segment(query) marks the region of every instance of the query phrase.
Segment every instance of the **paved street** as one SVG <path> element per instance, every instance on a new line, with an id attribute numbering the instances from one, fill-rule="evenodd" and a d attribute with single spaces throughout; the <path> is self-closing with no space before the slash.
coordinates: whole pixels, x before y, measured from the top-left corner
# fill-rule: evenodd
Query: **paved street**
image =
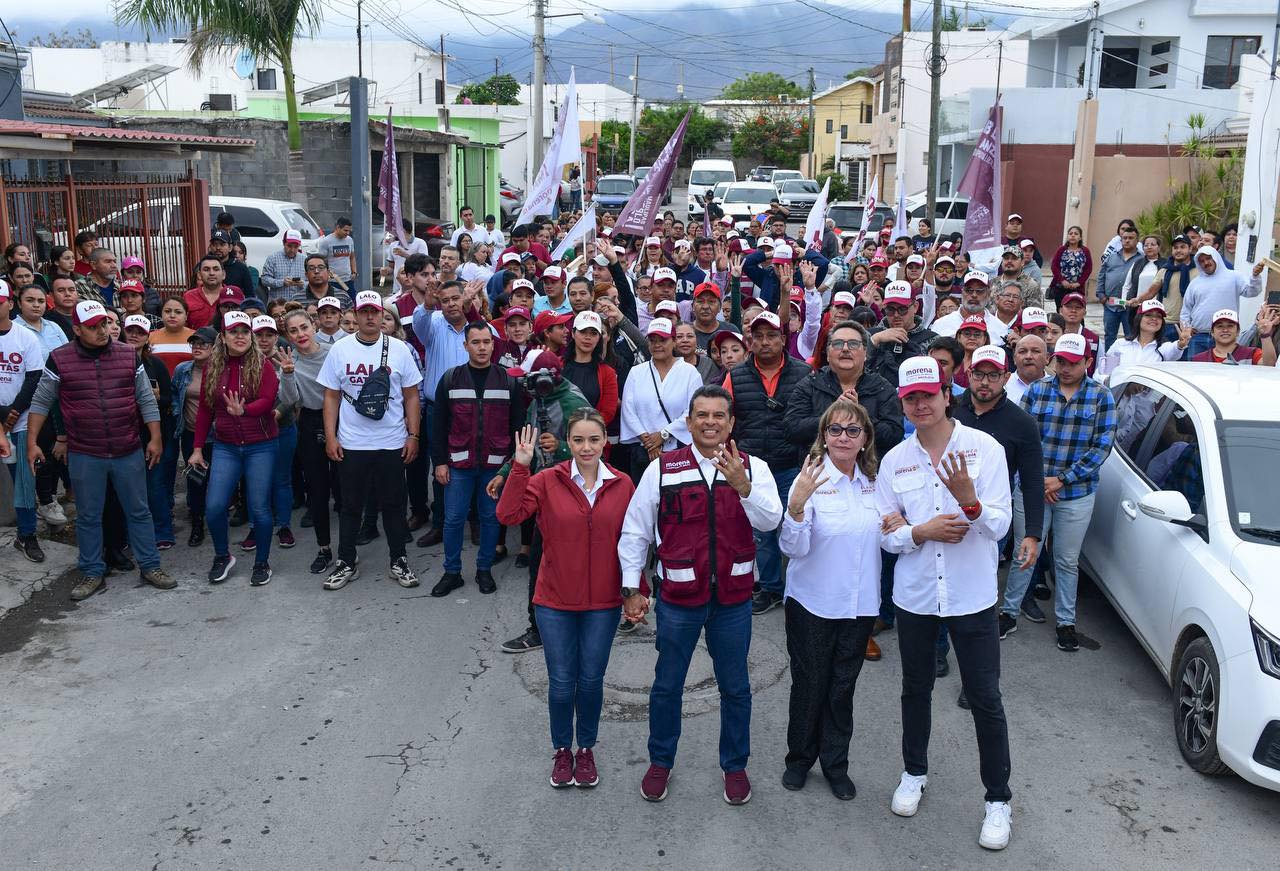
<path id="1" fill-rule="evenodd" d="M 480 597 L 472 583 L 443 601 L 425 595 L 440 571 L 440 551 L 409 550 L 425 586 L 406 592 L 386 579 L 384 541 L 363 548 L 363 577 L 341 593 L 325 593 L 305 568 L 313 553 L 305 530 L 298 548 L 273 554 L 276 577 L 265 589 L 249 588 L 247 559 L 227 584 L 213 588 L 195 578 L 206 570 L 210 549 L 170 551 L 166 564 L 182 578 L 178 590 L 161 594 L 125 578 L 79 607 L 68 604 L 65 577 L 0 623 L 0 783 L 0 835 L 6 869 L 355 869 L 397 863 L 412 868 L 784 867 L 970 867 L 981 861 L 1008 868 L 1272 867 L 1280 848 L 1280 797 L 1231 777 L 1209 780 L 1183 767 L 1171 737 L 1169 690 L 1103 600 L 1082 600 L 1081 630 L 1101 646 L 1069 657 L 1053 648 L 1051 628 L 1026 624 L 1002 646 L 1014 768 L 1014 840 L 1004 855 L 986 855 L 975 844 L 982 809 L 971 718 L 955 706 L 957 674 L 941 679 L 936 697 L 931 782 L 919 816 L 909 821 L 891 816 L 887 803 L 900 769 L 896 641 L 889 633 L 883 662 L 866 664 L 857 693 L 851 771 L 861 792 L 853 803 L 836 802 L 818 776 L 798 795 L 781 789 L 788 681 L 780 610 L 756 619 L 751 665 L 755 687 L 753 801 L 739 809 L 720 800 L 715 693 L 706 659 L 696 660 L 671 798 L 655 806 L 638 797 L 638 783 L 647 763 L 644 699 L 654 657 L 649 633 L 615 643 L 598 757 L 603 782 L 594 792 L 550 790 L 542 655 L 504 656 L 496 646 L 523 627 L 525 578 L 507 562 L 498 566 L 499 593 Z"/>

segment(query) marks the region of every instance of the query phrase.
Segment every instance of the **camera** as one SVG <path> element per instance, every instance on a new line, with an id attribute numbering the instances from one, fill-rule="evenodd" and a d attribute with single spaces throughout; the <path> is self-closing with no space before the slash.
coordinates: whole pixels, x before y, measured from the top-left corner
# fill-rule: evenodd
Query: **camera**
<path id="1" fill-rule="evenodd" d="M 559 373 L 549 368 L 533 370 L 521 379 L 525 390 L 532 395 L 544 398 L 550 395 L 561 377 Z"/>

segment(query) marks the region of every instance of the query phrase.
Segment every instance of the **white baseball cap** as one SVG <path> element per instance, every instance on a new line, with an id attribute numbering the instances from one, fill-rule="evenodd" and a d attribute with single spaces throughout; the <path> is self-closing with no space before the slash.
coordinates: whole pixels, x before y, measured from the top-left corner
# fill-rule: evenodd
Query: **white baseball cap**
<path id="1" fill-rule="evenodd" d="M 925 265 L 925 258 L 919 254 L 911 254 L 905 261 L 907 265 Z"/>
<path id="2" fill-rule="evenodd" d="M 501 264 L 505 265 L 509 263 L 519 263 L 521 258 L 519 254 L 512 251 L 507 251 L 501 257 Z"/>
<path id="3" fill-rule="evenodd" d="M 317 310 L 328 307 L 338 309 L 342 308 L 341 303 L 335 296 L 325 296 L 320 299 L 317 304 Z"/>
<path id="4" fill-rule="evenodd" d="M 1018 244 L 1020 248 L 1034 248 L 1035 244 L 1033 240 L 1029 238 L 1022 238 Z"/>
<path id="5" fill-rule="evenodd" d="M 914 301 L 913 292 L 910 284 L 904 281 L 893 281 L 886 286 L 883 296 L 883 300 L 885 304 L 891 302 L 900 302 L 905 306 L 910 304 Z"/>
<path id="6" fill-rule="evenodd" d="M 971 360 L 971 368 L 975 368 L 979 363 L 989 363 L 1002 370 L 1007 370 L 1007 354 L 1004 348 L 997 345 L 984 345 L 974 351 Z"/>
<path id="7" fill-rule="evenodd" d="M 793 251 L 790 245 L 784 242 L 775 245 L 772 256 L 775 261 L 793 261 Z"/>
<path id="8" fill-rule="evenodd" d="M 661 247 L 661 241 L 659 237 L 655 236 L 650 236 L 645 239 L 644 247 Z"/>
<path id="9" fill-rule="evenodd" d="M 719 223 L 724 226 L 731 227 L 734 225 L 734 221 L 732 217 L 726 215 L 719 219 Z"/>
<path id="10" fill-rule="evenodd" d="M 655 314 L 657 313 L 668 312 L 678 316 L 678 305 L 675 301 L 669 300 L 664 300 L 657 303 L 655 307 Z"/>
<path id="11" fill-rule="evenodd" d="M 521 278 L 522 279 L 516 279 L 512 282 L 511 287 L 512 292 L 518 288 L 523 288 L 532 291 L 535 289 L 533 284 L 530 280 Z"/>
<path id="12" fill-rule="evenodd" d="M 275 319 L 267 315 L 260 315 L 253 317 L 251 327 L 253 332 L 256 333 L 266 330 L 278 331 L 279 327 Z"/>
<path id="13" fill-rule="evenodd" d="M 1023 220 L 1022 216 L 1018 213 L 1012 213 L 1008 215 L 1007 220 L 1016 220 L 1021 221 Z"/>
<path id="14" fill-rule="evenodd" d="M 756 325 L 762 323 L 775 329 L 782 330 L 782 324 L 780 318 L 776 313 L 765 310 L 756 315 L 752 320 L 748 329 L 753 330 Z"/>
<path id="15" fill-rule="evenodd" d="M 1238 315 L 1236 311 L 1229 309 L 1222 309 L 1215 312 L 1212 317 L 1211 326 L 1216 324 L 1220 321 L 1227 320 L 1239 325 L 1240 323 Z"/>
<path id="16" fill-rule="evenodd" d="M 576 331 L 587 329 L 593 329 L 602 334 L 603 334 L 603 323 L 600 315 L 593 311 L 589 310 L 585 310 L 578 313 L 573 321 L 572 328 Z"/>
<path id="17" fill-rule="evenodd" d="M 84 326 L 91 326 L 108 317 L 105 307 L 101 303 L 91 300 L 77 302 L 74 312 L 73 324 Z"/>
<path id="18" fill-rule="evenodd" d="M 898 397 L 902 398 L 914 392 L 939 393 L 942 385 L 941 371 L 938 362 L 929 356 L 917 356 L 908 359 L 902 363 L 899 372 Z"/>
<path id="19" fill-rule="evenodd" d="M 149 319 L 145 315 L 133 314 L 125 317 L 123 325 L 125 329 L 132 327 L 140 328 L 148 332 L 151 332 L 151 324 Z"/>
<path id="20" fill-rule="evenodd" d="M 944 263 L 950 263 L 954 268 L 955 264 L 955 260 L 951 257 L 947 255 L 943 255 L 935 259 L 935 267 Z"/>
<path id="21" fill-rule="evenodd" d="M 979 270 L 971 270 L 965 274 L 962 284 L 966 285 L 971 281 L 976 281 L 982 284 L 983 287 L 989 287 L 989 278 L 986 273 Z"/>
<path id="22" fill-rule="evenodd" d="M 668 267 L 661 267 L 654 271 L 653 280 L 655 284 L 668 281 L 674 284 L 677 280 L 676 272 Z"/>
<path id="23" fill-rule="evenodd" d="M 1020 317 L 1020 329 L 1026 329 L 1036 327 L 1048 327 L 1048 318 L 1046 313 L 1043 309 L 1036 307 L 1028 307 L 1022 310 Z"/>
<path id="24" fill-rule="evenodd" d="M 656 335 L 667 338 L 671 338 L 673 334 L 673 326 L 671 321 L 666 318 L 654 318 L 649 323 L 646 329 L 646 336 L 652 336 Z"/>
<path id="25" fill-rule="evenodd" d="M 545 268 L 542 274 L 542 279 L 544 283 L 547 281 L 564 281 L 564 271 L 558 266 L 553 265 Z"/>
<path id="26" fill-rule="evenodd" d="M 11 289 L 9 284 L 0 278 L 0 299 L 7 299 L 11 298 Z"/>
<path id="27" fill-rule="evenodd" d="M 1053 356 L 1062 357 L 1068 361 L 1077 362 L 1088 357 L 1088 342 L 1082 334 L 1068 333 L 1058 338 L 1053 351 Z"/>
<path id="28" fill-rule="evenodd" d="M 760 248 L 766 248 L 764 247 L 773 248 L 775 245 L 775 241 L 772 237 L 766 236 L 761 236 L 757 243 Z"/>
<path id="29" fill-rule="evenodd" d="M 839 305 L 847 306 L 853 308 L 857 306 L 857 302 L 855 296 L 851 293 L 847 291 L 841 291 L 834 294 L 831 303 L 832 307 Z"/>
<path id="30" fill-rule="evenodd" d="M 355 301 L 355 310 L 370 307 L 383 308 L 383 303 L 381 295 L 378 292 L 370 290 L 365 290 L 357 293 Z"/>
<path id="31" fill-rule="evenodd" d="M 252 330 L 252 319 L 248 314 L 237 310 L 233 310 L 225 313 L 223 317 L 223 331 L 230 331 L 234 326 L 242 326 L 248 329 Z"/>
<path id="32" fill-rule="evenodd" d="M 687 249 L 692 250 L 692 242 L 687 239 L 678 239 L 673 244 L 673 248 L 680 249 Z"/>
<path id="33" fill-rule="evenodd" d="M 301 234 L 295 230 L 287 230 L 284 234 L 283 240 L 285 244 L 292 243 L 296 243 L 301 244 L 302 238 Z"/>
<path id="34" fill-rule="evenodd" d="M 1153 311 L 1159 312 L 1163 316 L 1168 312 L 1162 302 L 1158 299 L 1152 299 L 1144 300 L 1139 306 L 1139 312 L 1141 316 Z"/>

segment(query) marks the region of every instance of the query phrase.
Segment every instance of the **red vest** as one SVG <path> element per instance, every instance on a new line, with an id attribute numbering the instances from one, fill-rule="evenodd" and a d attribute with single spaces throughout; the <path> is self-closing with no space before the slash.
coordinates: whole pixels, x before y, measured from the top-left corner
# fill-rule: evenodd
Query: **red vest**
<path id="1" fill-rule="evenodd" d="M 748 600 L 752 592 L 756 549 L 752 529 L 738 493 L 718 475 L 709 489 L 698 465 L 698 456 L 693 447 L 683 447 L 660 455 L 658 529 L 661 541 L 656 551 L 662 566 L 661 598 L 672 604 L 694 607 L 706 604 L 715 590 L 719 604 L 732 605 Z M 751 459 L 741 454 L 749 478 L 751 473 Z"/>
<path id="2" fill-rule="evenodd" d="M 482 397 L 477 397 L 473 379 L 468 364 L 453 367 L 446 375 L 450 410 L 450 427 L 448 437 L 448 466 L 461 469 L 476 468 L 492 469 L 502 466 L 513 450 L 513 436 L 509 429 L 511 392 L 515 386 L 514 379 L 499 366 L 489 365 Z"/>
<path id="3" fill-rule="evenodd" d="M 141 447 L 140 432 L 142 421 L 135 394 L 135 374 L 139 364 L 136 350 L 125 344 L 114 341 L 96 357 L 88 354 L 79 341 L 72 341 L 54 350 L 50 355 L 56 363 L 59 377 L 59 406 L 64 419 L 69 451 L 100 458 L 113 458 L 127 456 Z"/>

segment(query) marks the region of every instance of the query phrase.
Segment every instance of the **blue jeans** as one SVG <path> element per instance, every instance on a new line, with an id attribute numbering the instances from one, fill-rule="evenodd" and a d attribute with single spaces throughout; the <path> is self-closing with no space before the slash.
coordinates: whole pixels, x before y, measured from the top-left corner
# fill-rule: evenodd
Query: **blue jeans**
<path id="1" fill-rule="evenodd" d="M 429 442 L 434 432 L 434 401 L 423 401 L 422 440 L 421 451 L 427 454 L 427 460 L 422 467 L 422 474 L 425 474 L 431 493 L 431 523 L 435 529 L 443 531 L 445 512 L 445 488 L 434 479 L 434 468 L 430 459 L 430 452 L 435 446 Z"/>
<path id="2" fill-rule="evenodd" d="M 242 476 L 245 480 L 248 510 L 256 543 L 255 563 L 268 563 L 272 532 L 271 496 L 274 480 L 274 464 L 277 447 L 275 438 L 266 441 L 240 446 L 214 441 L 206 495 L 206 518 L 216 555 L 224 556 L 229 554 L 228 508 Z"/>
<path id="3" fill-rule="evenodd" d="M 1127 308 L 1116 312 L 1110 307 L 1104 307 L 1104 333 L 1103 344 L 1097 353 L 1102 354 L 1111 347 L 1118 335 L 1124 331 L 1128 317 Z"/>
<path id="4" fill-rule="evenodd" d="M 295 424 L 279 429 L 275 459 L 272 494 L 273 512 L 275 525 L 282 528 L 290 526 L 293 507 L 293 485 L 292 478 L 294 454 L 297 446 L 298 432 Z"/>
<path id="5" fill-rule="evenodd" d="M 129 454 L 114 458 L 101 458 L 68 451 L 68 468 L 76 498 L 76 531 L 79 554 L 78 567 L 83 575 L 102 577 L 106 570 L 103 554 L 104 548 L 102 522 L 108 482 L 113 487 L 125 515 L 129 543 L 140 569 L 144 571 L 160 568 L 160 557 L 155 545 L 155 535 L 147 500 L 145 462 L 141 448 Z M 112 542 L 112 547 L 119 548 L 123 543 Z"/>
<path id="6" fill-rule="evenodd" d="M 444 494 L 444 571 L 451 573 L 461 573 L 461 556 L 464 529 L 473 497 L 477 504 L 480 526 L 480 545 L 476 560 L 477 571 L 491 570 L 501 528 L 496 516 L 496 502 L 485 493 L 485 488 L 496 473 L 497 469 L 461 469 L 449 467 L 450 479 Z"/>
<path id="7" fill-rule="evenodd" d="M 162 457 L 159 463 L 153 468 L 147 470 L 147 496 L 154 529 L 156 542 L 174 542 L 172 508 L 173 510 L 177 456 L 179 447 L 177 438 L 169 438 L 164 440 Z"/>
<path id="8" fill-rule="evenodd" d="M 1079 553 L 1092 516 L 1095 493 L 1086 496 L 1045 505 L 1043 536 L 1047 539 L 1052 529 L 1053 535 L 1053 562 L 1055 570 L 1055 618 L 1058 626 L 1075 625 Z M 1009 571 L 1002 611 L 1012 617 L 1016 617 L 1032 578 L 1035 568 L 1023 569 L 1015 566 Z M 1020 499 L 1014 499 L 1014 541 L 1021 541 L 1025 534 L 1025 519 L 1022 515 Z"/>
<path id="9" fill-rule="evenodd" d="M 535 616 L 542 641 L 548 676 L 548 703 L 552 748 L 571 748 L 574 744 L 574 715 L 577 714 L 577 747 L 588 748 L 595 746 L 603 701 L 603 683 L 613 641 L 620 619 L 620 607 L 573 612 L 535 604 Z"/>
<path id="10" fill-rule="evenodd" d="M 1191 336 L 1188 346 L 1184 354 L 1182 359 L 1186 360 L 1190 360 L 1196 355 L 1214 348 L 1214 340 L 1211 332 L 1198 332 Z"/>
<path id="11" fill-rule="evenodd" d="M 752 530 L 757 550 L 756 559 L 761 589 L 782 596 L 785 590 L 785 582 L 782 570 L 782 557 L 778 543 L 778 530 L 774 529 L 766 532 Z M 778 493 L 784 507 L 789 496 L 790 489 L 799 471 L 798 467 L 774 472 Z"/>
<path id="12" fill-rule="evenodd" d="M 745 769 L 750 753 L 750 723 L 752 702 L 747 660 L 751 639 L 752 619 L 749 601 L 730 606 L 721 605 L 713 598 L 708 604 L 696 607 L 678 606 L 659 600 L 656 610 L 656 644 L 658 655 L 650 698 L 648 747 L 651 764 L 672 768 L 680 735 L 683 691 L 689 665 L 696 645 L 705 628 L 707 650 L 711 657 L 720 693 L 720 766 L 726 773 Z"/>
<path id="13" fill-rule="evenodd" d="M 571 209 L 575 211 L 583 209 L 583 192 L 580 190 L 571 190 Z"/>

